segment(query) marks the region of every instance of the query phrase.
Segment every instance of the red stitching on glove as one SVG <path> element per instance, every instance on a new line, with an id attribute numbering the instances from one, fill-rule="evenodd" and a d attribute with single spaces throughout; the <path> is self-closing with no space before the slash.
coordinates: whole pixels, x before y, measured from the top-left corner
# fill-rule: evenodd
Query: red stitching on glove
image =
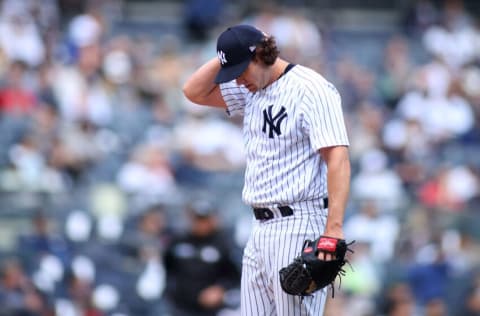
<path id="1" fill-rule="evenodd" d="M 313 248 L 311 247 L 307 247 L 309 248 L 305 248 L 304 251 L 305 253 L 309 253 L 313 251 Z"/>

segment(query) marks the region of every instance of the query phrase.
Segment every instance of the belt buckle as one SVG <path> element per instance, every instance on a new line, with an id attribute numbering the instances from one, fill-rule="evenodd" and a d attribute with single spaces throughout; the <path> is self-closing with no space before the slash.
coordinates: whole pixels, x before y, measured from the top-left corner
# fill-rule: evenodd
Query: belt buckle
<path id="1" fill-rule="evenodd" d="M 282 206 L 276 206 L 272 208 L 254 208 L 254 213 L 256 218 L 260 220 L 269 220 L 274 218 L 275 217 L 285 217 L 293 215 L 293 210 L 290 206 L 286 205 Z"/>

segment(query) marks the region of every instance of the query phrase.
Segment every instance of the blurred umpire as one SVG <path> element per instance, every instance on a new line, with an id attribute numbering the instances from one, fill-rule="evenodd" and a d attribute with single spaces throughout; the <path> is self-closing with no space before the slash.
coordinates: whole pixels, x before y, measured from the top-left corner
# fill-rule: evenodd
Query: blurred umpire
<path id="1" fill-rule="evenodd" d="M 228 306 L 232 296 L 227 294 L 236 292 L 230 290 L 239 288 L 240 277 L 239 266 L 233 259 L 233 245 L 230 241 L 229 235 L 220 228 L 216 207 L 205 200 L 199 200 L 189 204 L 187 210 L 189 221 L 189 228 L 187 232 L 174 237 L 166 252 L 165 259 L 167 274 L 167 294 L 173 306 L 172 316 L 214 316 L 222 309 Z"/>

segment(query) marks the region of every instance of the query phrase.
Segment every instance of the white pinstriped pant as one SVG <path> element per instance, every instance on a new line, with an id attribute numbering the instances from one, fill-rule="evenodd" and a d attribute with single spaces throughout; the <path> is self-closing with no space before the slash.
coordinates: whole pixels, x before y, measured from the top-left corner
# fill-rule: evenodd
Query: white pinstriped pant
<path id="1" fill-rule="evenodd" d="M 243 254 L 241 286 L 241 316 L 316 316 L 323 315 L 327 293 L 326 289 L 316 292 L 312 297 L 306 297 L 301 303 L 299 297 L 286 294 L 281 288 L 279 281 L 279 270 L 293 261 L 293 258 L 300 254 L 305 239 L 316 239 L 323 233 L 326 221 L 326 209 L 320 209 L 316 202 L 306 206 L 304 202 L 301 209 L 294 205 L 291 206 L 294 212 L 292 216 L 283 217 L 279 216 L 267 221 L 254 221 L 254 225 Z"/>

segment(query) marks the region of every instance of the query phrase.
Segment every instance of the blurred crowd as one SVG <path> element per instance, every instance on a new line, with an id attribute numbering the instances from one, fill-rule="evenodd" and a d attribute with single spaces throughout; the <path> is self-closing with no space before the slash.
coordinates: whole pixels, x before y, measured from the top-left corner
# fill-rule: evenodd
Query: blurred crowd
<path id="1" fill-rule="evenodd" d="M 0 15 L 0 147 L 0 236 L 0 315 L 42 316 L 238 315 L 238 294 L 241 253 L 251 224 L 252 212 L 240 201 L 244 164 L 241 124 L 220 111 L 191 104 L 181 94 L 182 81 L 198 66 L 215 54 L 215 36 L 229 24 L 248 22 L 275 36 L 284 59 L 314 68 L 335 84 L 341 93 L 351 145 L 352 174 L 351 197 L 345 220 L 345 237 L 356 242 L 349 269 L 333 299 L 328 301 L 326 315 L 429 316 L 480 315 L 480 198 L 480 31 L 477 21 L 461 0 L 415 0 L 392 31 L 336 29 L 311 11 L 267 5 L 251 10 L 231 12 L 228 1 L 185 1 L 174 32 L 167 28 L 142 32 L 122 23 L 125 2 L 118 0 L 86 1 L 66 0 L 2 0 Z"/>

